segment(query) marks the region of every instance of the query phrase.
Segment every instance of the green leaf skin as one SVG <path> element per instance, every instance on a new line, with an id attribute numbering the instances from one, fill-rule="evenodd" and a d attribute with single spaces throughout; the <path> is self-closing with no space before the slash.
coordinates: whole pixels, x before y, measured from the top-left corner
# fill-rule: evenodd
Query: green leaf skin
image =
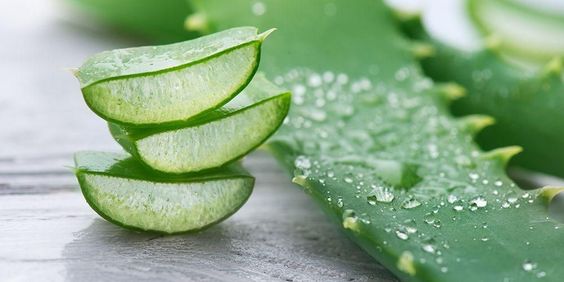
<path id="1" fill-rule="evenodd" d="M 531 63 L 543 63 L 555 57 L 564 55 L 564 14 L 559 15 L 558 13 L 540 11 L 519 3 L 514 0 L 467 0 L 467 10 L 474 24 L 481 32 L 484 36 L 493 38 L 500 43 L 496 48 L 508 55 L 518 57 L 526 61 L 534 61 Z"/>
<path id="2" fill-rule="evenodd" d="M 557 281 L 564 276 L 564 270 L 558 263 L 564 259 L 564 253 L 557 250 L 563 246 L 564 226 L 550 219 L 542 200 L 536 198 L 537 192 L 523 192 L 504 175 L 504 163 L 516 149 L 512 148 L 483 154 L 472 141 L 472 134 L 478 127 L 467 120 L 457 120 L 450 116 L 445 98 L 454 96 L 452 88 L 436 85 L 422 75 L 415 58 L 410 54 L 410 44 L 402 37 L 389 12 L 380 1 L 304 1 L 262 1 L 261 13 L 253 13 L 255 1 L 207 1 L 193 1 L 199 13 L 203 13 L 218 30 L 247 23 L 261 28 L 275 26 L 279 30 L 266 45 L 261 70 L 275 83 L 292 90 L 293 103 L 288 119 L 270 142 L 270 150 L 293 175 L 294 182 L 302 186 L 346 233 L 366 251 L 405 281 L 533 281 L 541 276 L 546 281 Z"/>
<path id="3" fill-rule="evenodd" d="M 78 8 L 87 15 L 90 15 L 100 21 L 122 30 L 158 43 L 170 43 L 188 39 L 198 36 L 197 32 L 187 30 L 184 26 L 185 19 L 193 11 L 186 0 L 167 0 L 167 1 L 155 0 L 67 0 L 69 6 Z"/>
<path id="4" fill-rule="evenodd" d="M 252 191 L 255 179 L 238 164 L 224 167 L 202 174 L 168 175 L 149 170 L 128 155 L 102 152 L 80 152 L 75 155 L 75 172 L 85 198 L 88 203 L 100 216 L 113 223 L 132 230 L 147 231 L 169 234 L 198 231 L 225 219 L 235 212 L 246 202 Z"/>
<path id="5" fill-rule="evenodd" d="M 455 115 L 485 114 L 494 118 L 496 123 L 479 134 L 477 138 L 478 143 L 486 150 L 502 146 L 517 145 L 524 147 L 524 151 L 512 160 L 512 164 L 533 170 L 564 177 L 564 152 L 561 148 L 564 140 L 564 113 L 561 108 L 564 103 L 564 76 L 561 58 L 554 58 L 539 69 L 526 69 L 506 60 L 506 55 L 498 47 L 480 49 L 475 51 L 462 51 L 432 38 L 421 29 L 410 33 L 414 38 L 431 43 L 435 50 L 434 55 L 421 60 L 423 71 L 435 81 L 455 82 L 465 88 L 468 95 L 454 102 L 452 110 Z"/>
<path id="6" fill-rule="evenodd" d="M 76 74 L 80 82 L 85 101 L 93 111 L 106 120 L 132 126 L 162 126 L 181 122 L 201 113 L 220 106 L 230 100 L 246 86 L 254 74 L 259 63 L 261 43 L 271 31 L 259 35 L 254 27 L 238 27 L 192 40 L 167 45 L 138 47 L 108 51 L 97 54 L 88 59 L 79 69 Z"/>
<path id="7" fill-rule="evenodd" d="M 108 124 L 113 137 L 129 152 L 153 169 L 168 173 L 184 173 L 198 171 L 217 167 L 241 158 L 260 145 L 278 129 L 288 112 L 291 101 L 290 93 L 280 89 L 271 83 L 261 74 L 257 74 L 249 85 L 238 96 L 222 107 L 174 127 L 162 127 L 154 129 L 133 128 L 123 127 L 112 123 Z"/>

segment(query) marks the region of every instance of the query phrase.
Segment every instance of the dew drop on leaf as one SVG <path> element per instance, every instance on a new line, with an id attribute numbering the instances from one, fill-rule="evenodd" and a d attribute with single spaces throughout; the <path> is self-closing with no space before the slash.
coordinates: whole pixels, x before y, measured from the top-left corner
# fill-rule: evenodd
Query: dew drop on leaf
<path id="1" fill-rule="evenodd" d="M 483 208 L 487 206 L 487 200 L 484 198 L 480 196 L 478 196 L 470 201 L 470 204 L 471 208 L 479 208 Z M 476 209 L 472 209 L 474 210 Z"/>
<path id="2" fill-rule="evenodd" d="M 402 203 L 402 208 L 406 209 L 410 209 L 415 208 L 421 205 L 421 204 L 417 199 L 413 198 L 410 198 L 406 200 Z"/>
<path id="3" fill-rule="evenodd" d="M 522 265 L 522 269 L 528 272 L 532 271 L 537 268 L 537 264 L 529 260 L 525 260 Z"/>
<path id="4" fill-rule="evenodd" d="M 406 240 L 409 239 L 409 235 L 405 232 L 400 230 L 396 230 L 395 233 L 398 238 L 402 240 Z"/>
<path id="5" fill-rule="evenodd" d="M 367 198 L 369 204 L 374 205 L 378 202 L 389 203 L 393 201 L 395 197 L 393 193 L 388 189 L 384 187 L 380 186 L 375 186 L 370 194 Z"/>

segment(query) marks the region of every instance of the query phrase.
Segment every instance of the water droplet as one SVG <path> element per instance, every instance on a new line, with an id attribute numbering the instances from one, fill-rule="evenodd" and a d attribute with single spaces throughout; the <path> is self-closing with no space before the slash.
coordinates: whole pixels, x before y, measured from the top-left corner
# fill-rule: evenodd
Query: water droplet
<path id="1" fill-rule="evenodd" d="M 537 278 L 542 278 L 546 276 L 546 272 L 542 271 L 536 274 Z"/>
<path id="2" fill-rule="evenodd" d="M 369 196 L 367 198 L 369 204 L 374 205 L 378 202 L 388 203 L 392 202 L 395 197 L 393 193 L 387 188 L 380 186 L 375 186 Z"/>
<path id="3" fill-rule="evenodd" d="M 406 240 L 409 239 L 409 235 L 403 231 L 399 230 L 396 230 L 395 233 L 398 238 L 402 240 Z"/>
<path id="4" fill-rule="evenodd" d="M 469 173 L 469 177 L 472 181 L 476 181 L 479 177 L 480 176 L 476 173 L 472 172 L 473 173 Z"/>
<path id="5" fill-rule="evenodd" d="M 347 83 L 349 79 L 347 75 L 342 73 L 337 75 L 337 83 L 341 84 L 345 84 Z"/>
<path id="6" fill-rule="evenodd" d="M 353 182 L 353 179 L 349 177 L 345 177 L 344 180 L 345 182 L 350 184 L 351 183 Z"/>
<path id="7" fill-rule="evenodd" d="M 308 79 L 308 85 L 312 87 L 319 87 L 322 83 L 322 79 L 320 75 L 316 74 L 312 74 Z"/>
<path id="8" fill-rule="evenodd" d="M 510 207 L 510 203 L 509 202 L 505 202 L 503 203 L 502 204 L 502 208 L 509 208 Z"/>
<path id="9" fill-rule="evenodd" d="M 529 260 L 525 260 L 522 265 L 523 270 L 529 272 L 537 268 L 537 264 Z"/>
<path id="10" fill-rule="evenodd" d="M 337 202 L 337 206 L 341 208 L 342 208 L 344 204 L 343 205 L 343 201 L 342 198 L 338 198 Z"/>
<path id="11" fill-rule="evenodd" d="M 494 183 L 495 186 L 500 187 L 504 184 L 503 183 L 501 180 L 496 180 Z"/>
<path id="12" fill-rule="evenodd" d="M 482 237 L 480 240 L 483 242 L 485 242 L 489 241 L 489 238 L 487 237 Z"/>
<path id="13" fill-rule="evenodd" d="M 322 110 L 319 110 L 311 109 L 309 115 L 309 117 L 313 120 L 320 122 L 325 120 L 327 115 L 326 116 L 326 112 Z"/>
<path id="14" fill-rule="evenodd" d="M 452 203 L 451 204 L 455 203 L 458 199 L 458 197 L 454 195 L 450 194 L 452 195 L 449 195 L 447 199 L 448 203 Z"/>
<path id="15" fill-rule="evenodd" d="M 300 155 L 295 159 L 294 164 L 296 168 L 306 170 L 310 168 L 311 168 L 311 161 L 306 157 L 302 155 Z"/>
<path id="16" fill-rule="evenodd" d="M 456 205 L 452 208 L 456 211 L 462 211 L 464 209 L 463 206 L 459 205 Z"/>
<path id="17" fill-rule="evenodd" d="M 417 232 L 416 224 L 415 220 L 411 219 L 404 221 L 404 225 L 403 228 L 407 233 L 412 234 Z"/>
<path id="18" fill-rule="evenodd" d="M 329 71 L 325 71 L 327 72 L 324 72 L 322 78 L 323 76 L 323 81 L 327 83 L 329 83 L 333 82 L 334 78 L 335 77 L 333 73 Z"/>
<path id="19" fill-rule="evenodd" d="M 406 200 L 402 203 L 402 208 L 406 209 L 410 209 L 415 208 L 421 205 L 421 204 L 417 199 L 413 198 L 410 198 Z"/>
<path id="20" fill-rule="evenodd" d="M 507 200 L 508 203 L 512 204 L 516 202 L 517 202 L 518 199 L 515 197 L 509 197 Z"/>
<path id="21" fill-rule="evenodd" d="M 433 254 L 436 252 L 436 247 L 432 244 L 423 244 L 422 247 L 422 249 L 426 252 Z"/>
<path id="22" fill-rule="evenodd" d="M 483 208 L 487 206 L 487 200 L 484 198 L 480 196 L 478 196 L 470 201 L 470 204 L 471 210 L 475 210 L 479 208 Z"/>
<path id="23" fill-rule="evenodd" d="M 443 266 L 443 268 L 442 266 L 440 270 L 442 270 L 440 271 L 444 273 L 448 272 L 448 268 Z"/>
<path id="24" fill-rule="evenodd" d="M 254 15 L 259 16 L 264 15 L 266 11 L 266 6 L 264 3 L 260 2 L 257 2 L 252 5 L 252 11 Z"/>

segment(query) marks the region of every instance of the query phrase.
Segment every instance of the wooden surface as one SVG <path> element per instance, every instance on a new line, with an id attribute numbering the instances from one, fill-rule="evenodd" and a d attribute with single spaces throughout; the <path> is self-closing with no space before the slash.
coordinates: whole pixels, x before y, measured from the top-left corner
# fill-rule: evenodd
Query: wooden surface
<path id="1" fill-rule="evenodd" d="M 75 178 L 65 166 L 72 165 L 72 153 L 79 150 L 120 150 L 108 134 L 105 123 L 88 110 L 81 98 L 77 82 L 64 68 L 78 66 L 86 56 L 102 50 L 137 44 L 107 31 L 92 28 L 78 16 L 62 11 L 52 1 L 42 0 L 0 1 L 0 267 L 0 281 L 155 281 L 204 280 L 217 281 L 263 280 L 300 281 L 392 281 L 394 277 L 342 235 L 338 227 L 329 221 L 307 195 L 292 185 L 270 157 L 264 153 L 254 153 L 245 162 L 257 178 L 256 189 L 249 202 L 232 218 L 200 234 L 165 237 L 126 231 L 103 220 L 88 207 L 79 191 Z"/>

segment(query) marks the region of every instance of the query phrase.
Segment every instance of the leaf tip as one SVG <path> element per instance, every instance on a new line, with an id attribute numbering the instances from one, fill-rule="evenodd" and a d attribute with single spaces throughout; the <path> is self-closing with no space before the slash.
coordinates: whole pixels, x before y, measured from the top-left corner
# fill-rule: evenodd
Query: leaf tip
<path id="1" fill-rule="evenodd" d="M 72 172 L 72 173 L 76 175 L 77 173 L 78 175 L 79 169 L 79 168 L 72 166 L 63 166 L 68 169 Z"/>
<path id="2" fill-rule="evenodd" d="M 396 265 L 399 270 L 410 275 L 410 276 L 414 276 L 416 273 L 416 269 L 414 263 L 414 257 L 412 253 L 408 251 L 404 251 L 399 258 Z"/>
<path id="3" fill-rule="evenodd" d="M 305 187 L 306 183 L 306 176 L 302 175 L 297 175 L 292 178 L 292 182 L 300 186 Z"/>
<path id="4" fill-rule="evenodd" d="M 448 101 L 453 101 L 461 98 L 465 96 L 466 96 L 467 93 L 465 88 L 459 84 L 452 82 L 450 83 L 445 83 L 440 85 L 439 88 L 439 92 L 443 98 L 444 98 Z"/>
<path id="5" fill-rule="evenodd" d="M 546 186 L 542 188 L 538 196 L 539 197 L 548 205 L 556 195 L 562 192 L 564 192 L 564 187 L 558 186 Z"/>
<path id="6" fill-rule="evenodd" d="M 77 77 L 78 75 L 79 69 L 77 68 L 73 68 L 70 67 L 62 69 L 69 72 L 74 76 Z"/>
<path id="7" fill-rule="evenodd" d="M 555 57 L 552 59 L 544 66 L 543 71 L 544 75 L 550 76 L 551 75 L 558 75 L 563 72 L 562 71 L 563 67 L 562 58 L 560 57 Z"/>
<path id="8" fill-rule="evenodd" d="M 264 32 L 258 35 L 258 37 L 260 41 L 264 41 L 270 34 L 277 30 L 277 28 L 272 28 L 268 30 L 267 30 Z"/>
<path id="9" fill-rule="evenodd" d="M 492 35 L 487 36 L 484 40 L 485 47 L 490 50 L 499 50 L 502 44 L 500 37 L 494 34 L 490 34 Z"/>
<path id="10" fill-rule="evenodd" d="M 184 22 L 184 26 L 186 30 L 191 31 L 195 31 L 199 32 L 206 33 L 209 31 L 209 23 L 207 17 L 204 13 L 200 12 L 197 12 L 187 16 Z"/>
<path id="11" fill-rule="evenodd" d="M 359 227 L 358 218 L 353 210 L 348 209 L 343 212 L 342 226 L 346 229 L 357 232 L 359 231 Z"/>
<path id="12" fill-rule="evenodd" d="M 465 117 L 461 118 L 462 128 L 472 134 L 476 134 L 485 128 L 494 124 L 495 124 L 495 120 L 493 117 L 486 115 L 481 115 L 478 114 L 474 115 L 469 115 Z"/>
<path id="13" fill-rule="evenodd" d="M 519 153 L 523 151 L 523 148 L 519 146 L 507 146 L 509 147 L 504 147 L 495 149 L 485 153 L 481 156 L 482 159 L 486 159 L 495 160 L 499 161 L 505 167 L 510 160 L 510 159 Z"/>
<path id="14" fill-rule="evenodd" d="M 434 46 L 428 43 L 418 42 L 414 44 L 413 44 L 411 48 L 411 51 L 413 55 L 414 55 L 416 59 L 421 59 L 428 58 L 434 56 L 436 51 Z"/>

